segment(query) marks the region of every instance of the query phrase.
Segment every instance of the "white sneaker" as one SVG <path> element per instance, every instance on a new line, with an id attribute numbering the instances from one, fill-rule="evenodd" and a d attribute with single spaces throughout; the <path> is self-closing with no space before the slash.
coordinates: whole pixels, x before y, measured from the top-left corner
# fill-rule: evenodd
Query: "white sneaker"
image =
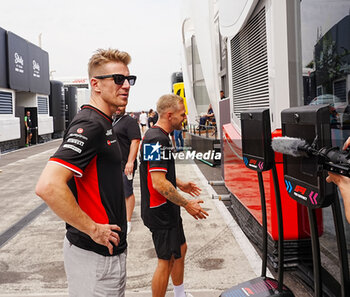
<path id="1" fill-rule="evenodd" d="M 127 224 L 127 233 L 128 235 L 131 231 L 131 222 L 128 221 Z M 192 295 L 192 297 L 193 297 L 193 296 Z"/>

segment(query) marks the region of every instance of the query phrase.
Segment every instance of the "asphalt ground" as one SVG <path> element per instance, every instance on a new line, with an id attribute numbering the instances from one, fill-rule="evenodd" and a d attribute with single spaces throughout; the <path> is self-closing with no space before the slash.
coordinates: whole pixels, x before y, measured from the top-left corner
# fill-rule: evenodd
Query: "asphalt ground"
<path id="1" fill-rule="evenodd" d="M 35 194 L 35 185 L 48 159 L 58 147 L 60 139 L 5 154 L 0 157 L 0 226 L 0 297 L 40 296 L 67 297 L 67 284 L 63 264 L 62 245 L 65 232 L 65 225 Z M 182 214 L 188 247 L 185 265 L 185 288 L 195 296 L 208 297 L 218 296 L 226 289 L 259 275 L 261 268 L 261 261 L 257 253 L 230 215 L 222 201 L 211 199 L 215 192 L 195 163 L 177 162 L 177 177 L 183 180 L 191 180 L 197 183 L 202 189 L 201 199 L 205 201 L 203 206 L 210 214 L 206 220 L 197 221 L 183 210 Z M 140 219 L 140 191 L 138 171 L 134 180 L 136 203 L 132 221 L 132 230 L 128 237 L 127 280 L 126 297 L 151 296 L 151 280 L 157 262 L 150 233 Z M 167 297 L 173 296 L 171 280 L 169 283 Z"/>

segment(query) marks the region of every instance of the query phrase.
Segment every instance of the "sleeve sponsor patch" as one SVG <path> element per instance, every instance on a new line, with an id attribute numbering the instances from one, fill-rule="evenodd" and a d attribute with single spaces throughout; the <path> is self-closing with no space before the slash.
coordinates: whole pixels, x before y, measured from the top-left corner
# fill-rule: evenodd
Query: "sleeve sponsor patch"
<path id="1" fill-rule="evenodd" d="M 69 144 L 64 144 L 63 147 L 66 148 L 70 149 L 80 154 L 82 151 L 81 149 L 73 145 Z"/>
<path id="2" fill-rule="evenodd" d="M 73 143 L 80 146 L 84 146 L 85 142 L 82 141 L 74 138 L 68 138 L 67 141 L 69 143 Z"/>
<path id="3" fill-rule="evenodd" d="M 80 138 L 85 140 L 89 140 L 88 139 L 86 136 L 79 134 L 74 133 L 70 133 L 68 137 L 75 137 Z"/>

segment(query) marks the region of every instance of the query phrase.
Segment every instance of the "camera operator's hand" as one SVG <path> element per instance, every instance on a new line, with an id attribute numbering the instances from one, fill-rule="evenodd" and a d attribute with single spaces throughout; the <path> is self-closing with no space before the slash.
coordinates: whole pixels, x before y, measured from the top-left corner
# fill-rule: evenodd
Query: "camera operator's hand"
<path id="1" fill-rule="evenodd" d="M 350 143 L 350 136 L 346 141 L 343 146 L 343 150 L 345 150 L 349 147 Z"/>
<path id="2" fill-rule="evenodd" d="M 339 174 L 331 173 L 333 172 L 328 172 L 328 176 L 326 179 L 327 182 L 330 183 L 332 182 L 337 185 L 341 193 L 341 195 L 343 199 L 346 218 L 349 223 L 350 223 L 350 178 Z M 346 141 L 343 146 L 343 150 L 349 150 L 350 148 L 350 136 Z"/>
<path id="3" fill-rule="evenodd" d="M 325 180 L 329 183 L 333 182 L 337 185 L 341 193 L 344 202 L 345 214 L 348 222 L 350 223 L 350 178 L 346 177 L 342 175 L 335 174 L 331 172 L 328 172 L 328 176 Z"/>
<path id="4" fill-rule="evenodd" d="M 349 187 L 349 191 L 350 189 L 350 178 L 337 174 L 330 172 L 328 172 L 328 176 L 326 179 L 327 182 L 329 183 L 333 182 L 334 183 L 339 187 Z"/>

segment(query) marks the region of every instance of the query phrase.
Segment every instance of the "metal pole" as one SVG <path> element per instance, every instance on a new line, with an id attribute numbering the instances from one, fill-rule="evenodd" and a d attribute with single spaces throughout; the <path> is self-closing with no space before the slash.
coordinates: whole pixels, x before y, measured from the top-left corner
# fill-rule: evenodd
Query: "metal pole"
<path id="1" fill-rule="evenodd" d="M 280 194 L 279 188 L 278 177 L 276 168 L 275 164 L 273 164 L 272 169 L 272 173 L 274 185 L 275 194 L 276 202 L 276 207 L 278 223 L 278 291 L 282 293 L 283 285 L 284 261 L 284 248 L 283 244 L 284 240 L 283 225 L 282 210 Z"/>
<path id="2" fill-rule="evenodd" d="M 266 203 L 265 194 L 263 181 L 263 177 L 261 172 L 258 172 L 258 178 L 260 194 L 261 201 L 262 217 L 262 236 L 263 240 L 262 247 L 262 266 L 261 275 L 262 277 L 266 277 L 267 263 L 267 222 Z"/>
<path id="3" fill-rule="evenodd" d="M 313 268 L 314 278 L 314 291 L 315 297 L 321 297 L 322 295 L 322 289 L 321 285 L 322 283 L 321 270 L 320 249 L 318 232 L 317 223 L 315 212 L 315 210 L 313 210 L 308 207 L 307 206 L 309 220 L 311 237 L 312 247 Z"/>
<path id="4" fill-rule="evenodd" d="M 339 262 L 340 267 L 341 287 L 341 296 L 344 297 L 350 296 L 349 279 L 349 271 L 346 240 L 341 210 L 340 206 L 339 197 L 336 192 L 336 196 L 332 205 L 332 210 L 335 228 L 337 243 Z"/>

